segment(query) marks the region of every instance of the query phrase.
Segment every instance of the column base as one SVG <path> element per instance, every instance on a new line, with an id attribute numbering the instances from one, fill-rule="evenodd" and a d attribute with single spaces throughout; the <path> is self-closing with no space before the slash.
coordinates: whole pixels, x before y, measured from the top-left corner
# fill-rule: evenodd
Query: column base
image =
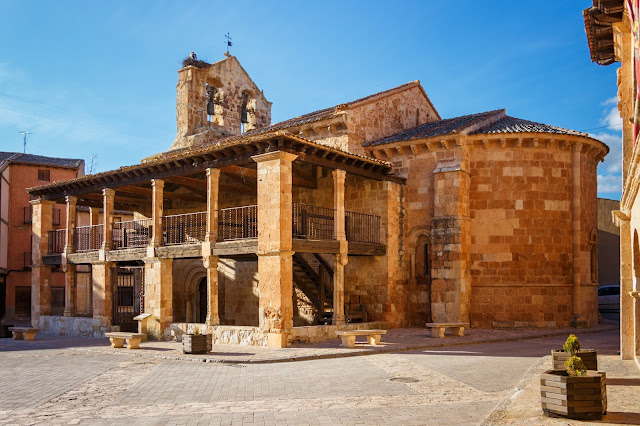
<path id="1" fill-rule="evenodd" d="M 584 318 L 582 314 L 578 315 L 572 315 L 569 325 L 574 328 L 588 328 L 588 321 Z"/>
<path id="2" fill-rule="evenodd" d="M 68 308 L 66 306 L 63 312 L 63 316 L 70 317 L 74 316 L 75 314 L 75 309 L 71 308 Z"/>
<path id="3" fill-rule="evenodd" d="M 271 348 L 286 348 L 288 341 L 288 335 L 285 333 L 267 333 L 267 346 Z"/>

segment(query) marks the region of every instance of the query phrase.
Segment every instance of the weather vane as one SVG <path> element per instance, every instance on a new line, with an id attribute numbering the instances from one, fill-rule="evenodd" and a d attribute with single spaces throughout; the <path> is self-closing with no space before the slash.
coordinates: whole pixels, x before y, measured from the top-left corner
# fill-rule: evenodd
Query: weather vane
<path id="1" fill-rule="evenodd" d="M 230 56 L 229 49 L 231 46 L 232 48 L 232 39 L 229 32 L 225 35 L 225 38 L 228 40 L 226 41 L 227 47 L 226 56 Z"/>

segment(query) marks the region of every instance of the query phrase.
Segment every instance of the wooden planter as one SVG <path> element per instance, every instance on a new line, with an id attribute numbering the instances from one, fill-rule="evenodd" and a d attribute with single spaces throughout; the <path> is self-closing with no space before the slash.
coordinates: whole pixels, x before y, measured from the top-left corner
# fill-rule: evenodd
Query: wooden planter
<path id="1" fill-rule="evenodd" d="M 563 417 L 580 420 L 600 420 L 607 409 L 606 384 L 606 376 L 605 372 L 587 371 L 587 376 L 577 377 L 572 377 L 564 370 L 548 370 L 540 375 L 541 405 L 545 415 L 551 417 Z"/>
<path id="2" fill-rule="evenodd" d="M 581 358 L 587 370 L 592 370 L 597 371 L 597 352 L 594 350 L 582 350 L 577 353 L 577 356 Z M 552 368 L 555 370 L 567 370 L 563 363 L 571 357 L 570 353 L 566 352 L 562 350 L 551 350 L 552 358 Z"/>
<path id="3" fill-rule="evenodd" d="M 183 353 L 188 354 L 204 354 L 209 352 L 208 338 L 207 335 L 202 334 L 198 335 L 189 334 L 185 334 L 183 337 Z"/>

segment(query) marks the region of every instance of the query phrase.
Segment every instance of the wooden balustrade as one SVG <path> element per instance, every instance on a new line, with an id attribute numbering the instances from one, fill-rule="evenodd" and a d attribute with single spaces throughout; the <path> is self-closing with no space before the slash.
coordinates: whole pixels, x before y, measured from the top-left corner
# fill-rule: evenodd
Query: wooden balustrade
<path id="1" fill-rule="evenodd" d="M 164 244 L 169 245 L 192 244 L 204 241 L 206 232 L 206 212 L 184 214 L 163 216 L 163 228 Z"/>
<path id="2" fill-rule="evenodd" d="M 74 233 L 74 251 L 80 253 L 85 252 L 96 251 L 101 248 L 103 241 L 103 224 L 95 225 L 76 227 Z"/>

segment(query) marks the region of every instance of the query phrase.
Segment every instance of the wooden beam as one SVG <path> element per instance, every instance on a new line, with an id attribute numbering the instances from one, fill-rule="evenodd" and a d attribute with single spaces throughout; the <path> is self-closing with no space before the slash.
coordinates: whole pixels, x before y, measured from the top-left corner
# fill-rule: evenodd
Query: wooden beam
<path id="1" fill-rule="evenodd" d="M 221 171 L 227 174 L 250 178 L 257 179 L 257 170 L 247 168 L 238 166 L 229 166 L 220 168 Z M 315 181 L 309 180 L 302 178 L 293 176 L 292 181 L 293 185 L 296 186 L 314 189 L 318 187 Z"/>

